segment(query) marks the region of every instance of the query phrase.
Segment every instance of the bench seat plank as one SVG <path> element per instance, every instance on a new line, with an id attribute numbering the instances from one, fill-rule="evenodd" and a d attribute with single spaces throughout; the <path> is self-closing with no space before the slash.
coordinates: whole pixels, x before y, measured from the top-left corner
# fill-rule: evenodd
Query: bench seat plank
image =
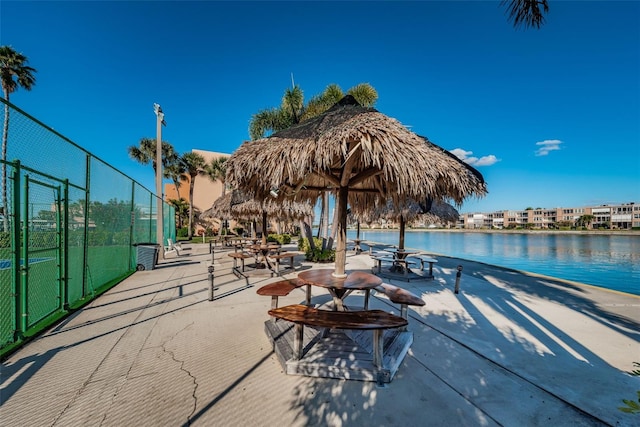
<path id="1" fill-rule="evenodd" d="M 349 329 L 372 330 L 386 329 L 403 327 L 408 324 L 407 320 L 403 318 L 381 310 L 353 311 L 348 311 L 344 312 L 338 311 L 319 310 L 305 305 L 296 304 L 270 310 L 268 312 L 271 316 L 295 323 L 323 328 L 338 329 Z"/>
<path id="2" fill-rule="evenodd" d="M 271 308 L 275 310 L 278 306 L 278 297 L 283 296 L 287 296 L 291 291 L 303 285 L 296 279 L 286 279 L 271 283 L 263 286 L 256 291 L 257 295 L 268 296 L 272 296 L 272 303 Z"/>
<path id="3" fill-rule="evenodd" d="M 426 304 L 424 300 L 407 290 L 390 284 L 383 283 L 375 289 L 385 294 L 386 294 L 390 301 L 399 304 L 422 306 Z"/>
<path id="4" fill-rule="evenodd" d="M 287 280 L 282 280 L 272 283 L 263 286 L 256 291 L 257 295 L 270 296 L 286 296 L 293 290 L 301 286 L 297 279 L 285 279 Z"/>

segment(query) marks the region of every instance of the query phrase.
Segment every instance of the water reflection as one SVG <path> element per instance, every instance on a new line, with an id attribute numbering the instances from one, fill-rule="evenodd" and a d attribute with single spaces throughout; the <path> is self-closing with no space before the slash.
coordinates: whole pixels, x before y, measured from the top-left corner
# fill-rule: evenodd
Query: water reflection
<path id="1" fill-rule="evenodd" d="M 579 234 L 529 234 L 443 232 L 431 231 L 427 232 L 411 231 L 405 234 L 405 247 L 446 255 L 484 262 L 581 282 L 640 295 L 640 236 L 631 236 Z M 364 240 L 393 245 L 398 243 L 398 231 L 365 231 L 362 236 Z M 349 238 L 355 238 L 355 231 L 349 231 Z"/>

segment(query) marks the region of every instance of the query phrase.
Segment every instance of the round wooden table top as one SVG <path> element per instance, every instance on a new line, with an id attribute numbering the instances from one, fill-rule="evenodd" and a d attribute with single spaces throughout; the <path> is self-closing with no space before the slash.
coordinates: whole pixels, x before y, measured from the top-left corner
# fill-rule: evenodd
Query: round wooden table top
<path id="1" fill-rule="evenodd" d="M 334 269 L 313 269 L 300 272 L 297 278 L 306 284 L 325 288 L 363 290 L 374 288 L 382 284 L 382 279 L 375 275 L 370 273 L 359 271 L 350 273 L 344 278 L 338 278 L 333 276 Z"/>

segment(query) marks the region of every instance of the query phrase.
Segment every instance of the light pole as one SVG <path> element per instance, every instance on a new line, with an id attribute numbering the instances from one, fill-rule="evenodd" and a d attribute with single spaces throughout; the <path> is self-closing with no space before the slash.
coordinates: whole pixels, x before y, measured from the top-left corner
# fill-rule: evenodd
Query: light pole
<path id="1" fill-rule="evenodd" d="M 157 242 L 160 246 L 158 252 L 158 259 L 164 259 L 164 247 L 163 224 L 163 205 L 162 182 L 162 126 L 166 124 L 160 104 L 154 103 L 154 109 L 157 119 L 156 160 L 156 174 L 155 178 L 156 182 L 157 207 L 156 220 L 156 228 Z"/>

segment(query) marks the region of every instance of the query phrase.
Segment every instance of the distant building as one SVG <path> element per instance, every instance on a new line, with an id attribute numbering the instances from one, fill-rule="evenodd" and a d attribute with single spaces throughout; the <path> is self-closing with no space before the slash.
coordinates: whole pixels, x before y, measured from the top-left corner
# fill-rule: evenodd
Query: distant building
<path id="1" fill-rule="evenodd" d="M 461 215 L 457 224 L 457 228 L 472 229 L 478 229 L 528 228 L 543 229 L 558 228 L 570 226 L 583 226 L 589 229 L 597 229 L 604 228 L 609 229 L 628 230 L 634 228 L 640 228 L 640 205 L 632 202 L 625 204 L 576 207 L 562 207 L 547 209 L 540 208 L 514 211 L 508 210 L 485 213 L 466 213 Z"/>

